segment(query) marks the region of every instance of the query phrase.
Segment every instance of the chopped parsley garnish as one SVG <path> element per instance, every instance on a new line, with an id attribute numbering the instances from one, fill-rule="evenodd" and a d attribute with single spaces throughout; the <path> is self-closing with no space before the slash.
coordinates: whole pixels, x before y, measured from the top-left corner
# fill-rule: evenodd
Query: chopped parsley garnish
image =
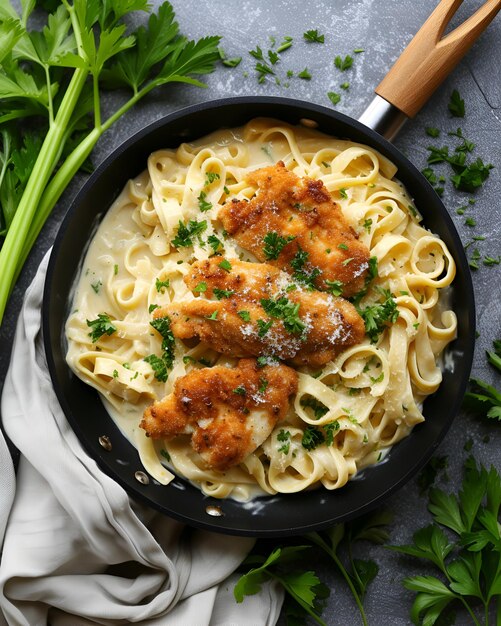
<path id="1" fill-rule="evenodd" d="M 310 396 L 305 398 L 303 397 L 300 402 L 301 406 L 305 408 L 311 408 L 314 412 L 314 418 L 317 420 L 324 416 L 329 410 L 325 405 L 313 397 Z"/>
<path id="2" fill-rule="evenodd" d="M 463 118 L 465 114 L 465 104 L 458 91 L 454 89 L 451 95 L 449 105 L 448 103 L 448 108 L 451 114 L 455 117 L 459 117 Z"/>
<path id="3" fill-rule="evenodd" d="M 310 72 L 309 72 L 307 68 L 305 68 L 305 69 L 298 73 L 297 76 L 302 79 L 307 80 L 311 80 L 312 76 Z"/>
<path id="4" fill-rule="evenodd" d="M 148 310 L 149 314 L 151 314 L 155 309 L 159 308 L 159 305 L 155 304 L 150 304 Z"/>
<path id="5" fill-rule="evenodd" d="M 114 264 L 114 275 L 117 275 L 119 270 L 119 268 L 118 264 Z"/>
<path id="6" fill-rule="evenodd" d="M 215 287 L 213 291 L 218 301 L 224 298 L 228 298 L 232 296 L 235 292 L 236 291 L 231 290 L 227 290 L 216 288 Z"/>
<path id="7" fill-rule="evenodd" d="M 383 381 L 384 379 L 384 372 L 380 372 L 382 373 L 377 377 L 375 377 L 369 376 L 370 380 L 373 384 L 377 384 Z M 416 324 L 414 324 L 415 328 L 416 326 Z M 417 325 L 418 326 L 419 326 L 419 322 Z"/>
<path id="8" fill-rule="evenodd" d="M 230 272 L 232 268 L 232 266 L 230 262 L 226 259 L 223 259 L 218 265 L 220 268 L 227 272 Z"/>
<path id="9" fill-rule="evenodd" d="M 362 226 L 367 232 L 369 234 L 370 234 L 373 221 L 371 218 L 366 218 Z"/>
<path id="10" fill-rule="evenodd" d="M 239 311 L 237 313 L 242 320 L 246 322 L 250 322 L 251 320 L 250 314 L 249 311 L 243 310 Z"/>
<path id="11" fill-rule="evenodd" d="M 199 210 L 202 212 L 206 212 L 213 208 L 212 202 L 206 201 L 206 196 L 207 194 L 203 191 L 201 191 L 197 199 L 198 201 Z"/>
<path id="12" fill-rule="evenodd" d="M 193 357 L 189 355 L 185 355 L 187 356 L 183 356 L 183 362 L 186 366 L 189 363 L 195 363 L 196 361 L 197 360 Z"/>
<path id="13" fill-rule="evenodd" d="M 350 86 L 350 83 L 348 82 L 344 82 L 340 84 L 340 88 L 344 90 L 348 90 Z"/>
<path id="14" fill-rule="evenodd" d="M 169 453 L 165 449 L 161 449 L 160 451 L 160 455 L 168 462 L 170 462 L 171 458 Z"/>
<path id="15" fill-rule="evenodd" d="M 480 252 L 478 248 L 475 248 L 473 251 L 472 256 L 469 261 L 469 267 L 472 269 L 477 270 L 479 267 L 478 262 L 481 258 L 481 256 Z"/>
<path id="16" fill-rule="evenodd" d="M 305 285 L 308 289 L 313 290 L 315 287 L 315 279 L 321 274 L 321 270 L 315 266 L 309 271 L 304 269 L 309 257 L 309 253 L 302 249 L 298 244 L 298 250 L 293 258 L 290 262 L 291 267 L 295 270 L 293 277 L 299 282 Z"/>
<path id="17" fill-rule="evenodd" d="M 225 51 L 220 47 L 218 47 L 218 50 L 221 61 L 224 66 L 232 68 L 237 67 L 240 63 L 242 59 L 242 57 L 238 57 L 228 58 L 226 55 Z"/>
<path id="18" fill-rule="evenodd" d="M 264 56 L 262 50 L 259 46 L 256 46 L 256 49 L 254 50 L 249 51 L 249 54 L 257 60 L 264 60 Z"/>
<path id="19" fill-rule="evenodd" d="M 99 280 L 91 284 L 91 286 L 93 290 L 96 294 L 98 294 L 102 285 L 102 282 L 103 281 Z"/>
<path id="20" fill-rule="evenodd" d="M 281 237 L 276 231 L 271 231 L 266 234 L 263 239 L 264 245 L 265 243 L 263 250 L 266 260 L 276 260 L 285 246 L 296 238 L 296 236 L 290 235 L 286 237 Z"/>
<path id="21" fill-rule="evenodd" d="M 312 29 L 303 33 L 303 37 L 307 42 L 324 43 L 325 39 L 324 35 L 319 34 L 317 29 Z"/>
<path id="22" fill-rule="evenodd" d="M 306 326 L 299 317 L 299 313 L 300 303 L 293 303 L 285 297 L 280 297 L 275 300 L 271 299 L 261 299 L 261 304 L 266 313 L 273 318 L 282 320 L 285 328 L 290 334 L 298 334 L 302 333 Z"/>
<path id="23" fill-rule="evenodd" d="M 272 50 L 268 50 L 268 57 L 271 64 L 274 65 L 278 62 L 279 58 L 279 57 L 278 53 Z"/>
<path id="24" fill-rule="evenodd" d="M 334 442 L 334 434 L 340 429 L 340 425 L 338 421 L 334 421 L 324 425 L 325 437 L 325 442 L 327 446 L 331 446 Z"/>
<path id="25" fill-rule="evenodd" d="M 342 261 L 342 265 L 345 266 L 347 266 L 350 262 L 354 260 L 353 256 Z"/>
<path id="26" fill-rule="evenodd" d="M 261 377 L 259 383 L 260 381 L 260 387 L 259 385 L 258 391 L 260 394 L 264 394 L 269 384 L 269 381 L 266 379 L 265 378 Z"/>
<path id="27" fill-rule="evenodd" d="M 206 178 L 203 186 L 207 186 L 211 184 L 216 180 L 220 180 L 220 174 L 215 172 L 206 172 Z"/>
<path id="28" fill-rule="evenodd" d="M 341 188 L 338 190 L 341 197 L 341 198 L 346 199 L 348 198 L 348 196 L 345 188 Z M 343 245 L 345 244 L 341 244 L 339 245 Z"/>
<path id="29" fill-rule="evenodd" d="M 333 105 L 335 105 L 339 103 L 341 99 L 341 95 L 338 93 L 334 92 L 330 91 L 332 92 L 327 92 L 327 95 Z"/>
<path id="30" fill-rule="evenodd" d="M 112 374 L 113 376 L 113 378 L 118 378 L 119 374 L 118 375 L 118 370 L 116 369 L 114 369 Z"/>
<path id="31" fill-rule="evenodd" d="M 144 358 L 144 361 L 148 363 L 152 367 L 154 374 L 155 378 L 160 382 L 166 382 L 168 376 L 167 365 L 165 361 L 160 357 L 154 354 L 152 354 Z"/>
<path id="32" fill-rule="evenodd" d="M 339 55 L 337 55 L 334 60 L 334 64 L 339 71 L 344 71 L 351 68 L 353 63 L 353 59 L 350 55 L 346 55 L 344 59 Z"/>
<path id="33" fill-rule="evenodd" d="M 313 426 L 308 426 L 304 431 L 302 439 L 302 445 L 306 450 L 310 451 L 315 449 L 319 445 L 325 442 L 325 436 L 321 430 Z"/>
<path id="34" fill-rule="evenodd" d="M 347 244 L 343 243 L 339 243 L 341 244 L 338 244 L 337 248 L 343 250 L 347 251 L 348 249 L 348 248 Z"/>
<path id="35" fill-rule="evenodd" d="M 188 247 L 193 245 L 193 237 L 201 235 L 207 228 L 207 224 L 206 220 L 199 222 L 195 220 L 190 220 L 186 226 L 180 219 L 176 236 L 171 242 L 173 246 L 177 248 L 182 247 Z"/>
<path id="36" fill-rule="evenodd" d="M 327 290 L 334 296 L 341 296 L 342 294 L 343 289 L 344 285 L 342 281 L 336 280 L 332 280 L 332 281 L 327 279 L 326 281 L 325 281 L 329 289 Z"/>
<path id="37" fill-rule="evenodd" d="M 175 340 L 171 328 L 170 319 L 167 317 L 158 318 L 151 321 L 150 324 L 162 337 L 162 342 L 161 346 L 163 352 L 162 357 L 166 363 L 167 367 L 171 368 L 174 360 L 174 350 Z"/>
<path id="38" fill-rule="evenodd" d="M 485 256 L 483 260 L 483 265 L 488 266 L 499 265 L 501 262 L 501 256 L 494 258 L 489 256 Z"/>
<path id="39" fill-rule="evenodd" d="M 208 316 L 205 316 L 206 319 L 214 321 L 217 320 L 218 312 L 217 308 L 216 310 L 214 310 L 212 314 Z"/>
<path id="40" fill-rule="evenodd" d="M 283 40 L 277 49 L 277 52 L 280 53 L 286 50 L 291 47 L 293 42 L 293 38 L 290 36 L 285 36 Z"/>
<path id="41" fill-rule="evenodd" d="M 273 323 L 273 319 L 267 322 L 266 321 L 262 319 L 258 319 L 257 321 L 258 331 L 258 336 L 260 337 L 264 337 L 267 333 L 271 327 Z"/>
<path id="42" fill-rule="evenodd" d="M 476 226 L 476 222 L 474 218 L 472 217 L 467 217 L 465 220 L 464 224 L 470 227 L 474 227 Z"/>
<path id="43" fill-rule="evenodd" d="M 380 335 L 386 327 L 388 323 L 395 323 L 399 315 L 395 299 L 389 290 L 381 289 L 380 291 L 384 298 L 384 302 L 368 306 L 364 309 L 358 308 L 358 312 L 364 320 L 366 332 L 372 343 L 376 343 Z"/>
<path id="44" fill-rule="evenodd" d="M 230 192 L 229 188 L 225 185 L 223 188 L 224 193 L 229 196 Z"/>
<path id="45" fill-rule="evenodd" d="M 202 281 L 203 282 L 199 282 L 193 289 L 194 292 L 203 293 L 207 291 L 207 283 Z"/>
<path id="46" fill-rule="evenodd" d="M 353 52 L 356 54 L 363 53 L 365 50 L 361 48 L 358 48 L 353 50 Z"/>
<path id="47" fill-rule="evenodd" d="M 254 66 L 256 71 L 259 75 L 258 80 L 259 83 L 263 83 L 266 79 L 266 75 L 274 75 L 274 73 L 273 69 L 269 67 L 266 63 L 258 63 Z"/>
<path id="48" fill-rule="evenodd" d="M 219 240 L 217 236 L 213 235 L 209 235 L 207 241 L 209 245 L 212 249 L 213 251 L 213 255 L 217 253 L 220 247 L 224 247 L 221 241 Z"/>
<path id="49" fill-rule="evenodd" d="M 278 452 L 281 452 L 288 455 L 290 448 L 290 431 L 286 431 L 282 428 L 277 435 L 277 441 L 283 444 L 278 448 Z"/>
<path id="50" fill-rule="evenodd" d="M 164 293 L 165 288 L 169 288 L 170 282 L 168 278 L 164 281 L 162 281 L 157 278 L 155 282 L 156 291 L 159 293 Z"/>
<path id="51" fill-rule="evenodd" d="M 244 386 L 241 385 L 234 389 L 233 388 L 233 393 L 239 395 L 245 396 L 246 394 L 246 390 Z"/>
<path id="52" fill-rule="evenodd" d="M 279 362 L 278 358 L 270 355 L 268 356 L 261 356 L 257 358 L 257 364 L 259 368 L 262 368 L 268 365 L 276 364 L 280 363 Z"/>
<path id="53" fill-rule="evenodd" d="M 440 135 L 440 131 L 438 128 L 434 127 L 426 127 L 425 130 L 426 134 L 431 137 L 434 138 L 438 138 Z"/>
<path id="54" fill-rule="evenodd" d="M 91 332 L 87 335 L 92 338 L 92 343 L 95 343 L 105 334 L 109 336 L 116 332 L 116 327 L 112 323 L 109 316 L 105 313 L 99 313 L 97 318 L 93 320 L 86 320 L 87 326 L 91 328 Z"/>

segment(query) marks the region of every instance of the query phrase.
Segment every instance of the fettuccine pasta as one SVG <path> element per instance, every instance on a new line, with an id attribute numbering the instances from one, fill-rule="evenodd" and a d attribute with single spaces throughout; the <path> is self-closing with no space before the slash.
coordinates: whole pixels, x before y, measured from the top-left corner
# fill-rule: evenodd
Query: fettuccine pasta
<path id="1" fill-rule="evenodd" d="M 89 247 L 66 328 L 69 365 L 79 377 L 99 391 L 110 414 L 137 448 L 145 470 L 162 484 L 168 484 L 176 473 L 198 485 L 206 495 L 246 500 L 257 495 L 297 492 L 311 487 L 340 488 L 364 467 L 383 461 L 388 450 L 423 420 L 423 401 L 439 387 L 442 377 L 439 357 L 456 335 L 457 318 L 447 305 L 447 291 L 455 275 L 455 263 L 443 241 L 423 227 L 416 206 L 396 177 L 396 167 L 382 155 L 367 146 L 330 137 L 303 126 L 293 127 L 275 120 L 255 119 L 241 129 L 223 130 L 173 150 L 159 150 L 149 157 L 146 171 L 130 181 L 107 213 Z M 162 354 L 161 337 L 151 328 L 152 311 L 169 303 L 187 301 L 196 297 L 183 281 L 192 263 L 221 253 L 227 258 L 256 262 L 256 258 L 225 234 L 217 213 L 226 202 L 253 198 L 257 189 L 247 181 L 248 172 L 280 161 L 298 176 L 321 180 L 377 263 L 378 274 L 357 304 L 361 311 L 379 302 L 382 293 L 391 293 L 399 315 L 376 336 L 368 334 L 363 341 L 341 352 L 321 369 L 297 365 L 298 389 L 285 420 L 279 422 L 267 440 L 237 466 L 224 472 L 208 469 L 183 436 L 155 443 L 139 426 L 144 409 L 173 390 L 174 381 L 195 368 L 235 364 L 232 358 L 219 354 L 203 343 L 175 341 L 174 361 L 165 381 L 147 357 Z M 181 237 L 180 223 L 191 233 L 190 245 L 172 246 L 173 239 Z M 309 443 L 308 436 L 321 428 L 324 441 Z M 92 332 L 100 320 L 104 329 L 99 337 Z"/>

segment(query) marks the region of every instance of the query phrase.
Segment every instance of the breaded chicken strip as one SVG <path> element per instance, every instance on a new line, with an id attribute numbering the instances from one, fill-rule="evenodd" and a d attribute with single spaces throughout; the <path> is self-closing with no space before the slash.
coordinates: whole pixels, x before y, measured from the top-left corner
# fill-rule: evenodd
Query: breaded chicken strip
<path id="1" fill-rule="evenodd" d="M 305 290 L 293 282 L 289 275 L 268 264 L 251 263 L 214 257 L 193 264 L 184 282 L 196 293 L 201 291 L 206 298 L 219 298 L 218 301 L 199 298 L 189 301 L 171 304 L 154 311 L 154 318 L 170 317 L 172 334 L 181 339 L 197 338 L 221 353 L 237 357 L 269 355 L 300 365 L 320 366 L 333 359 L 338 352 L 361 341 L 365 332 L 364 322 L 350 302 L 323 292 Z"/>
<path id="2" fill-rule="evenodd" d="M 256 359 L 242 359 L 234 369 L 220 366 L 195 370 L 176 380 L 173 393 L 146 409 L 140 426 L 153 438 L 170 439 L 179 435 L 191 435 L 191 445 L 201 456 L 208 467 L 223 471 L 241 462 L 268 438 L 276 424 L 286 416 L 290 396 L 297 392 L 297 373 L 285 365 L 258 367 Z"/>
<path id="3" fill-rule="evenodd" d="M 323 183 L 309 178 L 300 178 L 286 168 L 280 160 L 277 164 L 251 172 L 247 179 L 249 183 L 258 187 L 257 195 L 249 201 L 235 200 L 223 206 L 218 215 L 228 233 L 245 249 L 251 252 L 261 261 L 266 261 L 292 274 L 311 279 L 316 288 L 329 290 L 329 281 L 342 281 L 342 296 L 350 297 L 363 288 L 369 264 L 370 253 L 367 247 L 359 241 L 355 232 L 347 223 L 338 205 L 334 203 Z M 274 237 L 280 237 L 285 245 L 271 248 L 266 244 Z"/>

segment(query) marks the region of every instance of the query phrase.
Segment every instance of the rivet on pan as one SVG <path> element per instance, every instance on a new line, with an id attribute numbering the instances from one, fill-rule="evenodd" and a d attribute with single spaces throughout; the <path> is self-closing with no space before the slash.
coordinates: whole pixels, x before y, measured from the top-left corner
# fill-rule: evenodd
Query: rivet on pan
<path id="1" fill-rule="evenodd" d="M 224 516 L 224 513 L 220 507 L 218 506 L 217 506 L 210 505 L 206 507 L 206 512 L 207 514 L 215 517 Z"/>
<path id="2" fill-rule="evenodd" d="M 109 451 L 113 450 L 112 449 L 112 444 L 108 436 L 106 435 L 102 435 L 104 436 L 100 436 L 98 440 L 100 445 L 106 450 Z"/>
<path id="3" fill-rule="evenodd" d="M 306 118 L 302 118 L 300 121 L 300 124 L 305 127 L 310 128 L 316 128 L 318 127 L 318 123 L 315 121 L 311 119 Z"/>
<path id="4" fill-rule="evenodd" d="M 137 481 L 144 485 L 148 485 L 150 481 L 149 477 L 142 471 L 136 471 L 135 473 L 135 477 Z"/>

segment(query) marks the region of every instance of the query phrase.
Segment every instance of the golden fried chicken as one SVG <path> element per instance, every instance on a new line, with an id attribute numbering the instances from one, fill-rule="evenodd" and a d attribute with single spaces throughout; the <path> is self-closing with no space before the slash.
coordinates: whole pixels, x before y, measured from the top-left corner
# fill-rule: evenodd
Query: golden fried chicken
<path id="1" fill-rule="evenodd" d="M 173 335 L 181 339 L 198 338 L 218 352 L 236 357 L 257 356 L 273 356 L 297 365 L 320 366 L 333 359 L 338 352 L 362 340 L 365 332 L 364 322 L 350 302 L 327 293 L 307 290 L 294 282 L 288 274 L 268 264 L 252 263 L 214 257 L 194 263 L 184 280 L 192 291 L 206 297 L 167 305 L 154 311 L 154 318 L 169 316 Z"/>
<path id="2" fill-rule="evenodd" d="M 322 182 L 308 178 L 300 178 L 286 168 L 280 160 L 277 164 L 251 172 L 247 179 L 249 183 L 258 187 L 257 195 L 249 201 L 235 199 L 221 208 L 219 216 L 227 232 L 245 249 L 251 252 L 261 261 L 266 261 L 311 283 L 319 289 L 329 289 L 329 281 L 341 281 L 343 297 L 350 297 L 363 288 L 369 264 L 369 249 L 359 241 L 356 233 L 347 223 L 339 206 L 335 203 Z"/>
<path id="3" fill-rule="evenodd" d="M 173 393 L 146 409 L 140 425 L 150 437 L 168 439 L 181 435 L 191 435 L 191 445 L 201 456 L 208 467 L 223 471 L 241 462 L 268 438 L 276 424 L 286 416 L 290 396 L 297 392 L 297 374 L 292 368 L 282 365 L 259 367 L 255 359 L 242 359 L 235 368 L 220 366 L 195 370 L 176 380 Z"/>

